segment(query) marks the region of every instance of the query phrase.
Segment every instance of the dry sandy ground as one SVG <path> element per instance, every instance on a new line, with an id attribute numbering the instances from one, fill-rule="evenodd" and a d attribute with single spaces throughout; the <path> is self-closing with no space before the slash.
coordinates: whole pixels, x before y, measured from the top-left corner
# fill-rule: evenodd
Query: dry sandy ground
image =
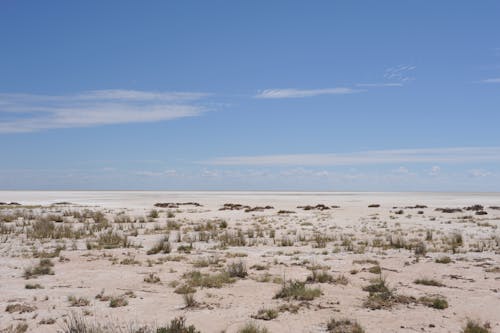
<path id="1" fill-rule="evenodd" d="M 500 212 L 500 194 L 368 193 L 154 192 L 4 192 L 0 193 L 0 202 L 17 202 L 24 206 L 0 205 L 0 332 L 26 322 L 29 332 L 64 332 L 64 322 L 72 312 L 80 314 L 90 322 L 110 323 L 165 324 L 182 315 L 202 332 L 236 332 L 247 323 L 253 321 L 272 332 L 327 332 L 326 324 L 331 318 L 356 320 L 368 332 L 460 332 L 468 318 L 489 324 L 492 332 L 500 332 Z M 321 295 L 311 300 L 274 298 L 286 281 L 305 281 L 314 272 L 325 272 L 334 279 L 330 282 L 306 284 L 306 288 L 320 288 Z M 184 273 L 198 271 L 215 276 L 226 271 L 232 263 L 245 264 L 248 276 L 235 278 L 219 287 L 196 286 Z M 392 297 L 378 309 L 368 306 L 369 292 L 362 289 L 381 276 L 387 281 Z M 42 257 L 50 257 L 52 274 L 25 277 L 27 268 L 36 266 Z M 112 248 L 98 237 L 109 231 L 127 238 L 127 244 Z M 178 287 L 191 283 L 194 289 L 195 307 L 186 307 L 183 295 L 175 292 Z M 220 210 L 225 203 L 274 207 L 263 211 Z M 169 236 L 170 253 L 146 254 L 165 235 Z M 121 307 L 110 307 L 110 301 L 96 298 L 99 294 L 106 296 L 122 296 L 129 304 Z M 438 309 L 428 306 L 420 298 L 425 296 L 446 300 L 448 308 Z M 277 317 L 271 320 L 251 319 L 261 309 L 275 309 Z M 181 203 L 196 202 L 202 206 L 180 205 L 176 208 L 154 208 L 157 202 Z M 439 286 L 416 284 L 418 278 L 443 283 Z M 305 210 L 299 206 L 322 204 L 330 208 Z M 107 223 L 88 212 L 103 212 Z M 67 299 L 72 296 L 82 299 L 81 304 L 73 304 Z M 461 208 L 448 214 L 436 208 Z M 160 280 L 154 283 L 144 281 L 152 274 Z M 67 232 L 44 231 L 47 225 Z M 475 204 L 483 205 L 484 209 L 464 210 Z M 442 257 L 450 257 L 450 263 L 436 263 Z M 40 285 L 42 289 L 26 289 L 27 284 Z M 157 209 L 159 217 L 150 217 L 151 209 Z M 23 314 L 16 304 L 27 305 Z M 368 208 L 371 203 L 381 207 Z"/>

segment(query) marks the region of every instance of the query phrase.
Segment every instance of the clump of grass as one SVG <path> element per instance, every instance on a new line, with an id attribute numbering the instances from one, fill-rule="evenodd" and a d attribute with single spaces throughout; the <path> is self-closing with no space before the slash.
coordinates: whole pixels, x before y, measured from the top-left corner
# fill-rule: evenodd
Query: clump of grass
<path id="1" fill-rule="evenodd" d="M 457 248 L 463 245 L 463 235 L 459 232 L 455 232 L 449 236 L 448 242 L 451 247 L 453 253 L 455 253 L 457 252 Z"/>
<path id="2" fill-rule="evenodd" d="M 160 279 L 158 275 L 154 273 L 150 273 L 144 278 L 144 282 L 149 283 L 155 284 L 160 282 Z"/>
<path id="3" fill-rule="evenodd" d="M 237 333 L 269 333 L 268 329 L 264 327 L 262 327 L 254 323 L 250 322 L 251 323 L 248 323 L 237 331 Z"/>
<path id="4" fill-rule="evenodd" d="M 24 275 L 23 273 L 24 278 L 28 279 L 34 277 L 42 275 L 53 275 L 54 273 L 52 269 L 54 265 L 50 259 L 40 259 L 39 264 L 33 267 L 27 267 L 24 271 Z"/>
<path id="5" fill-rule="evenodd" d="M 42 319 L 42 320 L 38 322 L 38 324 L 43 325 L 52 325 L 56 323 L 56 320 L 52 318 L 45 318 L 47 319 Z"/>
<path id="6" fill-rule="evenodd" d="M 379 262 L 377 260 L 369 259 L 361 259 L 357 260 L 353 260 L 353 264 L 358 264 L 362 265 L 366 264 L 379 265 Z"/>
<path id="7" fill-rule="evenodd" d="M 148 255 L 160 253 L 170 253 L 171 250 L 172 252 L 172 245 L 171 247 L 169 240 L 168 242 L 169 236 L 165 236 L 157 242 L 153 247 L 146 252 Z"/>
<path id="8" fill-rule="evenodd" d="M 108 322 L 101 324 L 94 321 L 90 321 L 81 315 L 73 313 L 71 315 L 64 319 L 64 323 L 62 327 L 62 333 L 120 333 L 125 332 L 158 333 L 202 333 L 193 326 L 194 325 L 187 326 L 185 318 L 181 316 L 170 321 L 169 325 L 159 327 L 156 325 L 143 325 L 139 326 L 132 324 L 127 325 L 129 329 L 123 329 L 122 325 L 112 322 Z"/>
<path id="9" fill-rule="evenodd" d="M 461 331 L 461 333 L 491 333 L 491 327 L 489 323 L 481 324 L 479 322 L 472 320 L 469 319 L 466 324 L 466 325 Z"/>
<path id="10" fill-rule="evenodd" d="M 381 267 L 378 265 L 376 265 L 371 267 L 367 270 L 371 273 L 374 274 L 381 274 Z"/>
<path id="11" fill-rule="evenodd" d="M 417 257 L 424 256 L 426 255 L 427 251 L 426 246 L 424 242 L 419 242 L 415 245 L 414 249 L 414 253 Z"/>
<path id="12" fill-rule="evenodd" d="M 442 257 L 436 258 L 435 261 L 437 263 L 443 264 L 447 264 L 452 262 L 451 258 L 448 256 L 444 256 Z"/>
<path id="13" fill-rule="evenodd" d="M 174 291 L 175 293 L 180 294 L 191 294 L 196 292 L 196 289 L 192 287 L 187 284 L 185 284 L 178 286 Z"/>
<path id="14" fill-rule="evenodd" d="M 286 247 L 293 246 L 294 244 L 294 243 L 293 239 L 292 239 L 288 237 L 284 236 L 285 237 L 282 237 L 280 244 L 281 246 Z"/>
<path id="15" fill-rule="evenodd" d="M 36 306 L 32 306 L 27 304 L 17 303 L 13 304 L 8 304 L 5 310 L 5 311 L 9 313 L 18 313 L 20 314 L 32 312 L 36 310 L 37 309 Z"/>
<path id="16" fill-rule="evenodd" d="M 228 231 L 226 231 L 218 236 L 218 239 L 220 243 L 221 247 L 226 248 L 224 247 L 233 246 L 246 246 L 247 242 L 246 238 L 244 234 L 240 229 L 236 233 Z"/>
<path id="17" fill-rule="evenodd" d="M 154 219 L 159 217 L 159 211 L 155 209 L 153 209 L 149 212 L 148 217 Z"/>
<path id="18" fill-rule="evenodd" d="M 444 299 L 440 297 L 422 297 L 418 299 L 420 303 L 426 306 L 437 309 L 444 309 L 448 308 L 448 302 Z"/>
<path id="19" fill-rule="evenodd" d="M 422 279 L 417 279 L 413 282 L 416 284 L 429 286 L 444 287 L 445 285 L 437 280 L 425 278 L 420 278 Z"/>
<path id="20" fill-rule="evenodd" d="M 53 221 L 47 218 L 43 218 L 34 222 L 30 230 L 28 230 L 27 235 L 30 238 L 39 239 L 43 239 L 47 238 L 51 239 L 72 238 L 79 238 L 80 233 L 74 231 L 70 226 L 66 225 L 61 225 L 57 226 Z"/>
<path id="21" fill-rule="evenodd" d="M 186 320 L 185 318 L 181 316 L 182 317 L 175 318 L 171 320 L 170 324 L 165 327 L 163 327 L 157 328 L 156 333 L 201 333 L 200 331 L 195 328 L 195 326 L 191 325 L 190 326 L 186 326 Z"/>
<path id="22" fill-rule="evenodd" d="M 234 262 L 229 264 L 227 267 L 227 273 L 228 273 L 230 277 L 244 278 L 248 275 L 247 271 L 246 266 L 242 261 L 237 261 L 239 262 Z"/>
<path id="23" fill-rule="evenodd" d="M 128 305 L 128 301 L 125 296 L 121 295 L 119 296 L 115 296 L 110 298 L 109 306 L 112 308 L 127 306 Z"/>
<path id="24" fill-rule="evenodd" d="M 193 249 L 193 244 L 191 243 L 188 245 L 182 245 L 177 247 L 177 251 L 189 254 Z"/>
<path id="25" fill-rule="evenodd" d="M 399 303 L 409 303 L 412 299 L 408 297 L 404 296 L 396 295 L 392 289 L 390 289 L 385 278 L 381 276 L 372 280 L 370 285 L 364 287 L 363 290 L 369 292 L 368 299 L 364 302 L 364 306 L 373 310 L 381 309 L 386 308 L 391 308 L 394 304 Z"/>
<path id="26" fill-rule="evenodd" d="M 391 291 L 389 288 L 385 278 L 381 276 L 379 277 L 371 280 L 371 284 L 367 286 L 363 287 L 363 290 L 369 292 L 370 294 L 379 293 L 391 293 Z"/>
<path id="27" fill-rule="evenodd" d="M 91 302 L 87 299 L 83 297 L 80 297 L 78 298 L 72 295 L 67 297 L 71 307 L 79 307 L 88 306 L 90 303 Z"/>
<path id="28" fill-rule="evenodd" d="M 100 234 L 97 240 L 98 244 L 102 247 L 106 249 L 110 249 L 122 247 L 130 247 L 130 242 L 128 241 L 127 236 L 123 236 L 111 230 L 108 230 L 108 231 Z"/>
<path id="29" fill-rule="evenodd" d="M 235 280 L 229 276 L 228 272 L 222 272 L 214 274 L 208 274 L 202 273 L 198 271 L 194 271 L 183 274 L 183 277 L 187 279 L 187 284 L 191 287 L 221 288 L 225 284 L 233 283 Z"/>
<path id="30" fill-rule="evenodd" d="M 274 319 L 278 317 L 278 311 L 274 309 L 259 309 L 257 313 L 251 316 L 251 317 L 255 319 L 268 321 Z"/>
<path id="31" fill-rule="evenodd" d="M 31 284 L 29 283 L 25 285 L 25 289 L 43 289 L 43 286 L 37 283 L 38 284 Z"/>
<path id="32" fill-rule="evenodd" d="M 340 274 L 336 276 L 335 276 L 333 280 L 333 282 L 334 284 L 347 285 L 349 282 L 348 278 L 343 275 L 344 274 Z"/>
<path id="33" fill-rule="evenodd" d="M 268 270 L 269 268 L 269 266 L 259 264 L 255 264 L 250 267 L 252 269 L 254 269 L 258 271 L 264 270 Z"/>
<path id="34" fill-rule="evenodd" d="M 363 333 L 365 332 L 361 325 L 356 321 L 355 320 L 347 319 L 343 319 L 337 320 L 333 318 L 327 323 L 327 331 L 330 333 Z"/>
<path id="35" fill-rule="evenodd" d="M 331 283 L 334 281 L 334 277 L 326 271 L 322 270 L 323 271 L 313 270 L 310 276 L 307 277 L 306 280 L 307 283 Z"/>
<path id="36" fill-rule="evenodd" d="M 184 295 L 183 293 L 183 298 L 185 306 L 185 308 L 191 308 L 196 307 L 198 303 L 197 302 L 194 297 L 194 294 L 192 293 L 185 293 Z"/>
<path id="37" fill-rule="evenodd" d="M 274 297 L 275 298 L 293 299 L 298 300 L 302 300 L 307 301 L 312 300 L 322 295 L 321 289 L 317 288 L 311 288 L 306 286 L 305 282 L 297 281 L 289 281 L 283 283 L 282 287 Z"/>
<path id="38" fill-rule="evenodd" d="M 16 325 L 17 326 L 11 325 L 2 330 L 2 333 L 4 332 L 7 333 L 23 333 L 27 332 L 29 326 L 25 323 L 20 323 Z"/>

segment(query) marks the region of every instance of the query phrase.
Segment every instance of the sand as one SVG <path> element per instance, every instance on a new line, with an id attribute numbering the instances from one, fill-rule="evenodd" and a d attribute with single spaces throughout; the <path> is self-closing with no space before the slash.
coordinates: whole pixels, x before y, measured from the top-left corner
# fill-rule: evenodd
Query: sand
<path id="1" fill-rule="evenodd" d="M 326 323 L 332 318 L 348 318 L 356 321 L 368 332 L 460 332 L 468 318 L 489 324 L 492 332 L 500 332 L 500 211 L 489 207 L 500 206 L 500 193 L 320 193 L 272 192 L 142 192 L 0 191 L 0 202 L 18 202 L 24 206 L 0 206 L 0 218 L 20 212 L 14 220 L 1 222 L 0 249 L 0 330 L 23 323 L 28 325 L 27 332 L 64 332 L 64 322 L 74 312 L 91 322 L 142 325 L 165 324 L 182 315 L 202 332 L 236 332 L 247 323 L 254 322 L 272 332 L 327 332 Z M 195 287 L 196 306 L 187 309 L 182 295 L 175 292 L 175 283 L 187 283 L 185 273 L 197 270 L 211 275 L 227 270 L 229 264 L 242 262 L 249 274 L 219 288 Z M 287 280 L 305 281 L 314 268 L 317 272 L 325 271 L 334 278 L 345 277 L 348 283 L 310 283 L 307 287 L 320 289 L 322 295 L 311 300 L 288 300 L 274 297 Z M 87 233 L 95 223 L 92 219 L 80 220 L 68 212 L 81 212 L 85 210 L 102 211 L 110 222 L 107 228 L 127 237 L 130 246 L 107 249 L 98 247 L 97 238 L 104 230 Z M 362 289 L 381 276 L 385 278 L 394 295 L 403 296 L 409 301 L 391 303 L 389 308 L 371 309 L 365 304 L 370 294 Z M 34 237 L 30 230 L 37 219 L 56 220 L 53 216 L 62 216 L 62 222 L 55 221 L 53 225 L 86 230 L 79 238 L 69 237 L 58 239 Z M 25 268 L 36 265 L 40 259 L 34 256 L 42 251 L 53 252 L 57 246 L 64 247 L 52 260 L 54 274 L 25 279 Z M 109 302 L 95 298 L 101 293 L 111 296 L 126 294 L 127 306 L 111 308 Z M 263 211 L 219 210 L 226 203 L 274 207 Z M 147 255 L 147 251 L 168 234 L 172 252 Z M 196 202 L 202 206 L 181 205 L 176 208 L 157 208 L 160 217 L 148 217 L 157 202 L 183 203 Z M 447 300 L 448 308 L 438 309 L 427 306 L 419 299 L 424 296 Z M 263 308 L 277 310 L 277 318 L 270 320 L 252 319 Z M 8 305 L 23 304 L 33 307 L 32 311 L 24 313 L 5 311 Z M 416 285 L 415 280 L 426 278 L 441 282 L 443 286 Z M 87 300 L 85 306 L 71 306 L 70 295 Z M 483 205 L 484 216 L 465 208 L 476 204 Z M 322 204 L 330 208 L 304 210 L 301 206 Z M 224 234 L 234 237 L 227 246 L 220 246 Z M 156 284 L 143 281 L 152 273 L 160 279 Z M 461 208 L 460 212 L 444 213 L 436 208 Z M 44 289 L 25 289 L 26 284 L 40 284 Z M 195 267 L 201 260 L 210 260 L 208 267 Z M 445 264 L 435 262 L 446 255 L 452 262 Z M 245 244 L 237 247 L 238 229 Z M 377 263 L 382 274 L 370 272 Z M 190 253 L 184 253 L 181 246 L 190 246 Z M 296 313 L 285 310 L 296 306 Z M 458 234 L 461 242 L 453 242 Z M 424 252 L 417 251 L 424 243 Z M 381 207 L 368 208 L 373 203 Z M 62 201 L 70 204 L 53 205 Z M 113 222 L 119 215 L 123 220 Z M 420 204 L 427 208 L 413 208 Z"/>

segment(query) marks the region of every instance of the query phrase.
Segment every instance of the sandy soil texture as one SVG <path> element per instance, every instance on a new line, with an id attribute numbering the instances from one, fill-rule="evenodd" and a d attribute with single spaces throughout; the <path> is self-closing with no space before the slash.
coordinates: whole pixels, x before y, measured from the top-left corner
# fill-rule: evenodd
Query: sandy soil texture
<path id="1" fill-rule="evenodd" d="M 68 323 L 76 318 L 90 325 L 107 325 L 132 331 L 140 327 L 161 327 L 180 317 L 203 333 L 219 332 L 236 333 L 249 324 L 261 328 L 250 332 L 391 332 L 462 332 L 468 321 L 473 320 L 486 331 L 500 333 L 500 194 L 458 193 L 347 193 L 201 192 L 44 192 L 0 191 L 0 332 L 69 332 Z"/>

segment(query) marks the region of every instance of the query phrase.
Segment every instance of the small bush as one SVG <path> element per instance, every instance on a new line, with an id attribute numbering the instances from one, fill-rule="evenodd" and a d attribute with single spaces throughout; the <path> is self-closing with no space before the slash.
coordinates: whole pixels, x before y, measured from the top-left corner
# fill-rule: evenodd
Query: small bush
<path id="1" fill-rule="evenodd" d="M 24 272 L 23 276 L 27 279 L 41 275 L 53 275 L 54 273 L 52 269 L 54 265 L 50 259 L 41 259 L 37 265 L 33 267 L 29 267 L 24 270 Z"/>
<path id="2" fill-rule="evenodd" d="M 70 306 L 75 307 L 79 307 L 88 306 L 90 303 L 91 302 L 87 299 L 82 297 L 77 298 L 74 296 L 69 296 L 68 299 L 69 303 L 70 301 Z"/>
<path id="3" fill-rule="evenodd" d="M 343 319 L 337 320 L 332 318 L 327 324 L 327 331 L 330 333 L 363 333 L 365 332 L 363 328 L 362 328 L 360 324 L 353 320 L 347 319 Z"/>
<path id="4" fill-rule="evenodd" d="M 268 329 L 264 327 L 260 327 L 260 326 L 254 323 L 246 323 L 244 327 L 240 328 L 237 332 L 238 333 L 269 333 Z"/>
<path id="5" fill-rule="evenodd" d="M 306 282 L 309 283 L 331 283 L 334 281 L 334 277 L 326 271 L 323 271 L 313 270 L 310 276 L 307 277 Z"/>
<path id="6" fill-rule="evenodd" d="M 468 319 L 466 326 L 462 329 L 461 333 L 491 333 L 491 327 L 489 323 L 481 324 L 479 322 Z"/>
<path id="7" fill-rule="evenodd" d="M 437 309 L 444 309 L 448 308 L 448 303 L 445 299 L 438 297 L 421 297 L 419 300 L 420 303 L 426 306 Z"/>
<path id="8" fill-rule="evenodd" d="M 443 287 L 446 286 L 442 283 L 436 280 L 432 279 L 422 278 L 423 279 L 418 279 L 413 282 L 416 284 L 417 284 L 429 286 Z"/>
<path id="9" fill-rule="evenodd" d="M 161 327 L 156 330 L 156 333 L 201 333 L 200 331 L 195 328 L 195 326 L 191 325 L 190 326 L 186 326 L 186 321 L 184 317 L 180 317 L 178 318 L 174 318 L 170 323 L 170 324 L 165 327 Z"/>
<path id="10" fill-rule="evenodd" d="M 175 289 L 174 292 L 178 294 L 191 294 L 196 292 L 196 289 L 186 284 L 183 284 Z"/>
<path id="11" fill-rule="evenodd" d="M 112 308 L 127 306 L 128 304 L 128 303 L 127 299 L 123 296 L 118 296 L 114 297 L 111 297 L 110 300 L 109 306 Z"/>
<path id="12" fill-rule="evenodd" d="M 306 286 L 305 282 L 297 281 L 290 281 L 284 283 L 282 287 L 274 297 L 275 298 L 280 298 L 300 300 L 308 301 L 321 296 L 322 292 L 319 288 L 310 288 Z"/>
<path id="13" fill-rule="evenodd" d="M 221 288 L 225 284 L 233 283 L 235 280 L 229 276 L 228 272 L 223 272 L 210 275 L 211 274 L 205 274 L 198 271 L 194 271 L 186 273 L 182 276 L 187 279 L 187 284 L 191 287 Z"/>
<path id="14" fill-rule="evenodd" d="M 381 267 L 378 265 L 376 265 L 371 267 L 367 270 L 371 273 L 374 274 L 381 274 Z"/>
<path id="15" fill-rule="evenodd" d="M 38 284 L 27 284 L 25 285 L 25 289 L 43 289 L 43 286 L 37 283 Z"/>
<path id="16" fill-rule="evenodd" d="M 148 283 L 152 283 L 152 284 L 161 282 L 160 281 L 160 279 L 158 275 L 154 273 L 150 273 L 144 278 L 144 282 Z"/>
<path id="17" fill-rule="evenodd" d="M 111 230 L 107 230 L 109 231 L 100 234 L 97 241 L 99 245 L 100 246 L 106 249 L 110 249 L 122 247 L 130 247 L 131 244 L 129 242 L 127 238 L 127 236 L 123 236 Z"/>
<path id="18" fill-rule="evenodd" d="M 27 304 L 15 303 L 17 304 L 10 304 L 6 307 L 5 311 L 9 313 L 18 313 L 20 314 L 32 312 L 36 310 L 37 309 L 36 306 L 32 306 Z"/>
<path id="19" fill-rule="evenodd" d="M 227 272 L 231 278 L 232 277 L 244 278 L 248 275 L 247 271 L 246 266 L 242 261 L 238 261 L 240 262 L 230 263 L 227 267 Z"/>
<path id="20" fill-rule="evenodd" d="M 417 257 L 420 256 L 425 256 L 427 252 L 425 243 L 424 242 L 420 242 L 416 244 L 414 249 L 414 253 Z"/>
<path id="21" fill-rule="evenodd" d="M 447 256 L 442 256 L 444 257 L 436 258 L 435 261 L 436 263 L 445 264 L 451 263 L 452 262 L 451 258 Z"/>
<path id="22" fill-rule="evenodd" d="M 183 296 L 184 301 L 185 305 L 185 308 L 191 308 L 196 307 L 197 303 L 197 302 L 194 297 L 194 294 L 192 293 L 185 293 Z"/>
<path id="23" fill-rule="evenodd" d="M 154 219 L 154 218 L 158 218 L 159 216 L 159 211 L 155 209 L 152 209 L 149 213 L 148 217 Z"/>
<path id="24" fill-rule="evenodd" d="M 261 309 L 259 310 L 258 310 L 257 314 L 251 316 L 252 318 L 262 320 L 268 321 L 274 319 L 278 317 L 278 311 L 273 309 Z"/>
<path id="25" fill-rule="evenodd" d="M 364 306 L 370 309 L 374 310 L 386 308 L 391 308 L 394 304 L 398 303 L 407 304 L 416 300 L 410 297 L 397 295 L 389 287 L 385 279 L 381 275 L 379 278 L 372 280 L 370 285 L 364 287 L 363 290 L 369 292 L 369 295 L 367 299 L 364 303 Z"/>

